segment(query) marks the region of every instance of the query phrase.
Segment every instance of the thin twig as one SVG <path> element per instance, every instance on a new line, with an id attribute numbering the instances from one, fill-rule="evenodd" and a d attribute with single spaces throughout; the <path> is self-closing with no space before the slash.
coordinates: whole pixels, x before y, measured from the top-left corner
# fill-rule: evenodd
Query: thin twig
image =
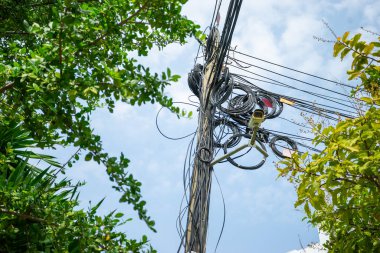
<path id="1" fill-rule="evenodd" d="M 360 28 L 368 33 L 372 34 L 373 35 L 380 36 L 380 34 L 379 33 L 368 30 L 363 27 Z"/>

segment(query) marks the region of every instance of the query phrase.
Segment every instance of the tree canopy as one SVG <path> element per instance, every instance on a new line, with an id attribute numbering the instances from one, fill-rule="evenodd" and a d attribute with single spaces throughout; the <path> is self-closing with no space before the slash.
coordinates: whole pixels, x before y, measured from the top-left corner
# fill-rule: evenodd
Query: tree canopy
<path id="1" fill-rule="evenodd" d="M 154 221 L 149 217 L 140 193 L 141 184 L 126 170 L 129 160 L 121 153 L 119 157 L 112 157 L 103 149 L 101 137 L 93 132 L 90 122 L 91 113 L 99 107 L 106 107 L 112 113 L 117 100 L 134 105 L 157 102 L 178 112 L 178 108 L 173 107 L 171 99 L 164 95 L 164 88 L 173 81 L 177 81 L 180 76 L 172 75 L 170 68 L 159 74 L 151 72 L 149 68 L 140 64 L 136 58 L 146 56 L 153 47 L 163 48 L 170 43 L 184 43 L 189 36 L 200 36 L 199 27 L 182 15 L 181 10 L 186 0 L 27 0 L 5 0 L 0 3 L 0 121 L 5 126 L 19 125 L 28 132 L 39 148 L 53 147 L 57 145 L 77 147 L 83 155 L 86 161 L 92 160 L 105 166 L 110 179 L 114 184 L 114 188 L 122 194 L 120 201 L 130 203 L 150 229 L 154 230 Z M 77 152 L 67 164 L 70 168 L 80 157 Z M 9 155 L 5 146 L 1 146 L 5 156 Z"/>
<path id="2" fill-rule="evenodd" d="M 65 178 L 58 181 L 57 176 L 62 168 L 62 165 L 56 162 L 53 157 L 33 152 L 37 142 L 31 138 L 31 134 L 20 125 L 0 123 L 0 141 L 1 147 L 7 147 L 0 150 L 0 252 L 132 252 L 154 251 L 149 244 L 146 235 L 139 240 L 130 239 L 123 233 L 117 230 L 118 227 L 128 222 L 128 219 L 123 219 L 124 213 L 113 211 L 103 217 L 96 212 L 103 200 L 85 211 L 79 208 L 78 193 L 82 183 L 74 183 Z M 51 166 L 44 170 L 31 164 L 37 159 Z"/>
<path id="3" fill-rule="evenodd" d="M 348 55 L 352 56 L 351 69 L 347 71 L 350 79 L 359 79 L 360 83 L 356 90 L 352 91 L 353 98 L 358 108 L 360 116 L 354 119 L 343 119 L 335 125 L 324 127 L 319 123 L 314 126 L 315 139 L 313 143 L 324 145 L 322 153 L 313 154 L 309 160 L 309 153 L 301 154 L 293 154 L 292 158 L 283 161 L 280 169 L 280 175 L 285 176 L 296 185 L 298 198 L 294 206 L 302 206 L 310 222 L 329 235 L 329 239 L 325 246 L 331 252 L 379 252 L 380 248 L 380 120 L 380 65 L 380 36 L 377 41 L 370 42 L 360 41 L 361 34 L 356 34 L 351 39 L 347 31 L 342 37 L 338 37 L 334 47 L 334 56 L 344 58 Z"/>

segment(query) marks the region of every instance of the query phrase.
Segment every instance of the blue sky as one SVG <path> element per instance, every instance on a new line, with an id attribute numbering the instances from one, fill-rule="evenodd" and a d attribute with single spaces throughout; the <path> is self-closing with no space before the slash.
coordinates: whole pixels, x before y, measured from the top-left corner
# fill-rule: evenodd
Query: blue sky
<path id="1" fill-rule="evenodd" d="M 91 162 L 80 162 L 67 171 L 68 176 L 76 180 L 84 180 L 88 183 L 82 189 L 81 196 L 82 206 L 86 207 L 90 200 L 94 203 L 106 196 L 101 212 L 106 212 L 118 209 L 134 219 L 121 229 L 134 239 L 146 233 L 158 252 L 176 252 L 180 241 L 176 229 L 176 224 L 183 192 L 182 180 L 183 164 L 189 139 L 170 141 L 161 136 L 155 127 L 155 116 L 160 107 L 156 105 L 147 105 L 139 107 L 132 107 L 126 104 L 118 103 L 113 114 L 102 108 L 92 115 L 92 125 L 96 133 L 102 136 L 105 149 L 110 153 L 116 155 L 122 152 L 131 160 L 130 170 L 142 183 L 143 196 L 146 200 L 149 213 L 156 222 L 157 233 L 150 232 L 142 221 L 138 220 L 134 211 L 126 205 L 118 203 L 119 195 L 111 189 L 111 184 L 103 168 Z M 311 0 L 307 1 L 297 0 L 244 0 L 232 43 L 239 50 L 281 64 L 337 81 L 346 82 L 345 71 L 350 63 L 332 58 L 332 44 L 318 42 L 313 36 L 334 39 L 323 23 L 322 19 L 328 22 L 331 27 L 339 36 L 346 31 L 359 32 L 361 26 L 374 31 L 380 26 L 380 1 L 374 0 Z M 303 212 L 294 208 L 293 204 L 296 198 L 294 187 L 284 179 L 277 179 L 278 174 L 274 164 L 277 160 L 272 152 L 265 165 L 257 171 L 243 171 L 225 163 L 214 168 L 220 183 L 226 206 L 226 221 L 224 230 L 217 252 L 223 253 L 234 252 L 260 252 L 277 253 L 288 252 L 301 248 L 300 242 L 304 245 L 319 241 L 317 229 L 302 221 Z M 148 57 L 140 60 L 158 73 L 170 67 L 173 73 L 181 74 L 182 79 L 165 91 L 177 101 L 188 101 L 188 97 L 191 93 L 187 86 L 187 74 L 193 66 L 198 44 L 192 39 L 185 46 L 170 45 L 163 51 L 153 50 Z M 214 251 L 223 221 L 223 207 L 221 194 L 214 179 L 211 200 L 208 245 L 208 252 Z M 179 118 L 164 110 L 159 117 L 160 128 L 167 134 L 175 138 L 195 131 L 197 122 L 196 110 L 192 120 Z M 184 14 L 198 23 L 204 28 L 210 23 L 215 1 L 189 0 L 184 9 Z M 300 134 L 297 127 L 282 120 L 276 119 L 263 123 L 265 127 L 295 134 Z M 283 93 L 303 99 L 314 99 L 288 89 L 280 89 L 272 85 L 267 85 L 262 88 L 279 93 Z M 301 121 L 298 111 L 285 107 L 283 114 L 286 118 Z M 321 83 L 315 79 L 310 81 L 332 89 L 342 89 L 327 83 Z M 223 24 L 228 1 L 224 1 L 221 13 L 221 24 Z M 66 160 L 71 154 L 67 151 L 58 153 L 60 160 Z M 302 78 L 295 74 L 271 67 L 274 71 Z M 285 80 L 289 84 L 301 88 L 306 88 L 300 84 Z"/>

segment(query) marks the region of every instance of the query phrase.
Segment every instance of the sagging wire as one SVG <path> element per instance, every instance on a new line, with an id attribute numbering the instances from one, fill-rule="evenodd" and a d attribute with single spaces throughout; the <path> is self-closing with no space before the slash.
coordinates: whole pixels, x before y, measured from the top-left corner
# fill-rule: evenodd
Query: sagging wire
<path id="1" fill-rule="evenodd" d="M 187 138 L 195 134 L 197 132 L 195 131 L 193 132 L 183 136 L 179 137 L 171 137 L 163 133 L 163 132 L 160 128 L 158 122 L 158 118 L 162 110 L 168 107 L 161 107 L 158 112 L 157 112 L 155 121 L 156 127 L 160 134 L 167 139 L 172 140 L 179 140 Z M 173 102 L 173 104 L 183 104 L 193 106 L 198 108 L 198 106 L 197 105 L 185 102 Z"/>

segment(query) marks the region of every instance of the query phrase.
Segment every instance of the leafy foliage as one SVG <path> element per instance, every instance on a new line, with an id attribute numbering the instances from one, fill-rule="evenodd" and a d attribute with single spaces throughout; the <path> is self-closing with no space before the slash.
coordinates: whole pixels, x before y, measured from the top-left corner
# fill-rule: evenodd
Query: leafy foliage
<path id="1" fill-rule="evenodd" d="M 157 102 L 179 113 L 178 108 L 173 107 L 171 99 L 163 94 L 164 88 L 172 81 L 176 81 L 180 77 L 171 74 L 169 68 L 159 76 L 137 62 L 133 55 L 146 56 L 151 48 L 155 46 L 161 48 L 172 42 L 184 43 L 188 36 L 199 35 L 198 26 L 180 14 L 185 0 L 105 0 L 5 0 L 0 3 L 1 36 L 0 43 L 0 122 L 22 122 L 24 127 L 29 130 L 38 147 L 51 147 L 55 145 L 73 145 L 86 151 L 85 160 L 93 160 L 105 166 L 110 179 L 115 183 L 114 188 L 122 193 L 121 201 L 132 204 L 139 216 L 154 231 L 154 222 L 147 214 L 145 203 L 141 198 L 140 183 L 126 171 L 129 161 L 122 153 L 119 157 L 112 157 L 103 150 L 100 136 L 96 135 L 90 125 L 90 115 L 97 107 L 106 106 L 112 113 L 115 106 L 115 101 L 122 101 L 132 105 Z"/>
<path id="2" fill-rule="evenodd" d="M 103 200 L 93 207 L 90 207 L 88 211 L 78 210 L 78 189 L 82 184 L 73 184 L 68 179 L 56 180 L 57 170 L 63 169 L 52 157 L 35 153 L 27 149 L 33 148 L 36 143 L 22 127 L 14 124 L 8 125 L 0 124 L 0 139 L 7 148 L 1 151 L 0 168 L 0 252 L 130 252 L 152 251 L 145 236 L 139 241 L 127 239 L 125 234 L 114 230 L 119 226 L 127 222 L 129 220 L 122 221 L 123 214 L 114 211 L 103 217 L 98 215 L 97 211 Z M 40 170 L 28 162 L 29 158 L 37 159 L 55 166 Z"/>
<path id="3" fill-rule="evenodd" d="M 315 125 L 314 129 L 315 135 L 314 144 L 323 144 L 326 148 L 319 154 L 313 154 L 310 161 L 307 154 L 294 154 L 292 158 L 281 162 L 280 175 L 288 177 L 297 187 L 298 200 L 294 205 L 303 207 L 310 222 L 329 234 L 329 240 L 326 245 L 330 252 L 380 252 L 380 144 L 379 140 L 380 130 L 379 86 L 380 82 L 380 42 L 368 42 L 360 41 L 361 34 L 357 34 L 350 39 L 348 32 L 337 39 L 334 48 L 334 56 L 340 56 L 343 60 L 351 51 L 353 59 L 351 68 L 348 72 L 349 79 L 360 78 L 361 84 L 353 94 L 366 93 L 361 99 L 368 110 L 356 119 L 346 119 L 341 121 L 336 125 L 323 128 L 321 124 Z"/>

